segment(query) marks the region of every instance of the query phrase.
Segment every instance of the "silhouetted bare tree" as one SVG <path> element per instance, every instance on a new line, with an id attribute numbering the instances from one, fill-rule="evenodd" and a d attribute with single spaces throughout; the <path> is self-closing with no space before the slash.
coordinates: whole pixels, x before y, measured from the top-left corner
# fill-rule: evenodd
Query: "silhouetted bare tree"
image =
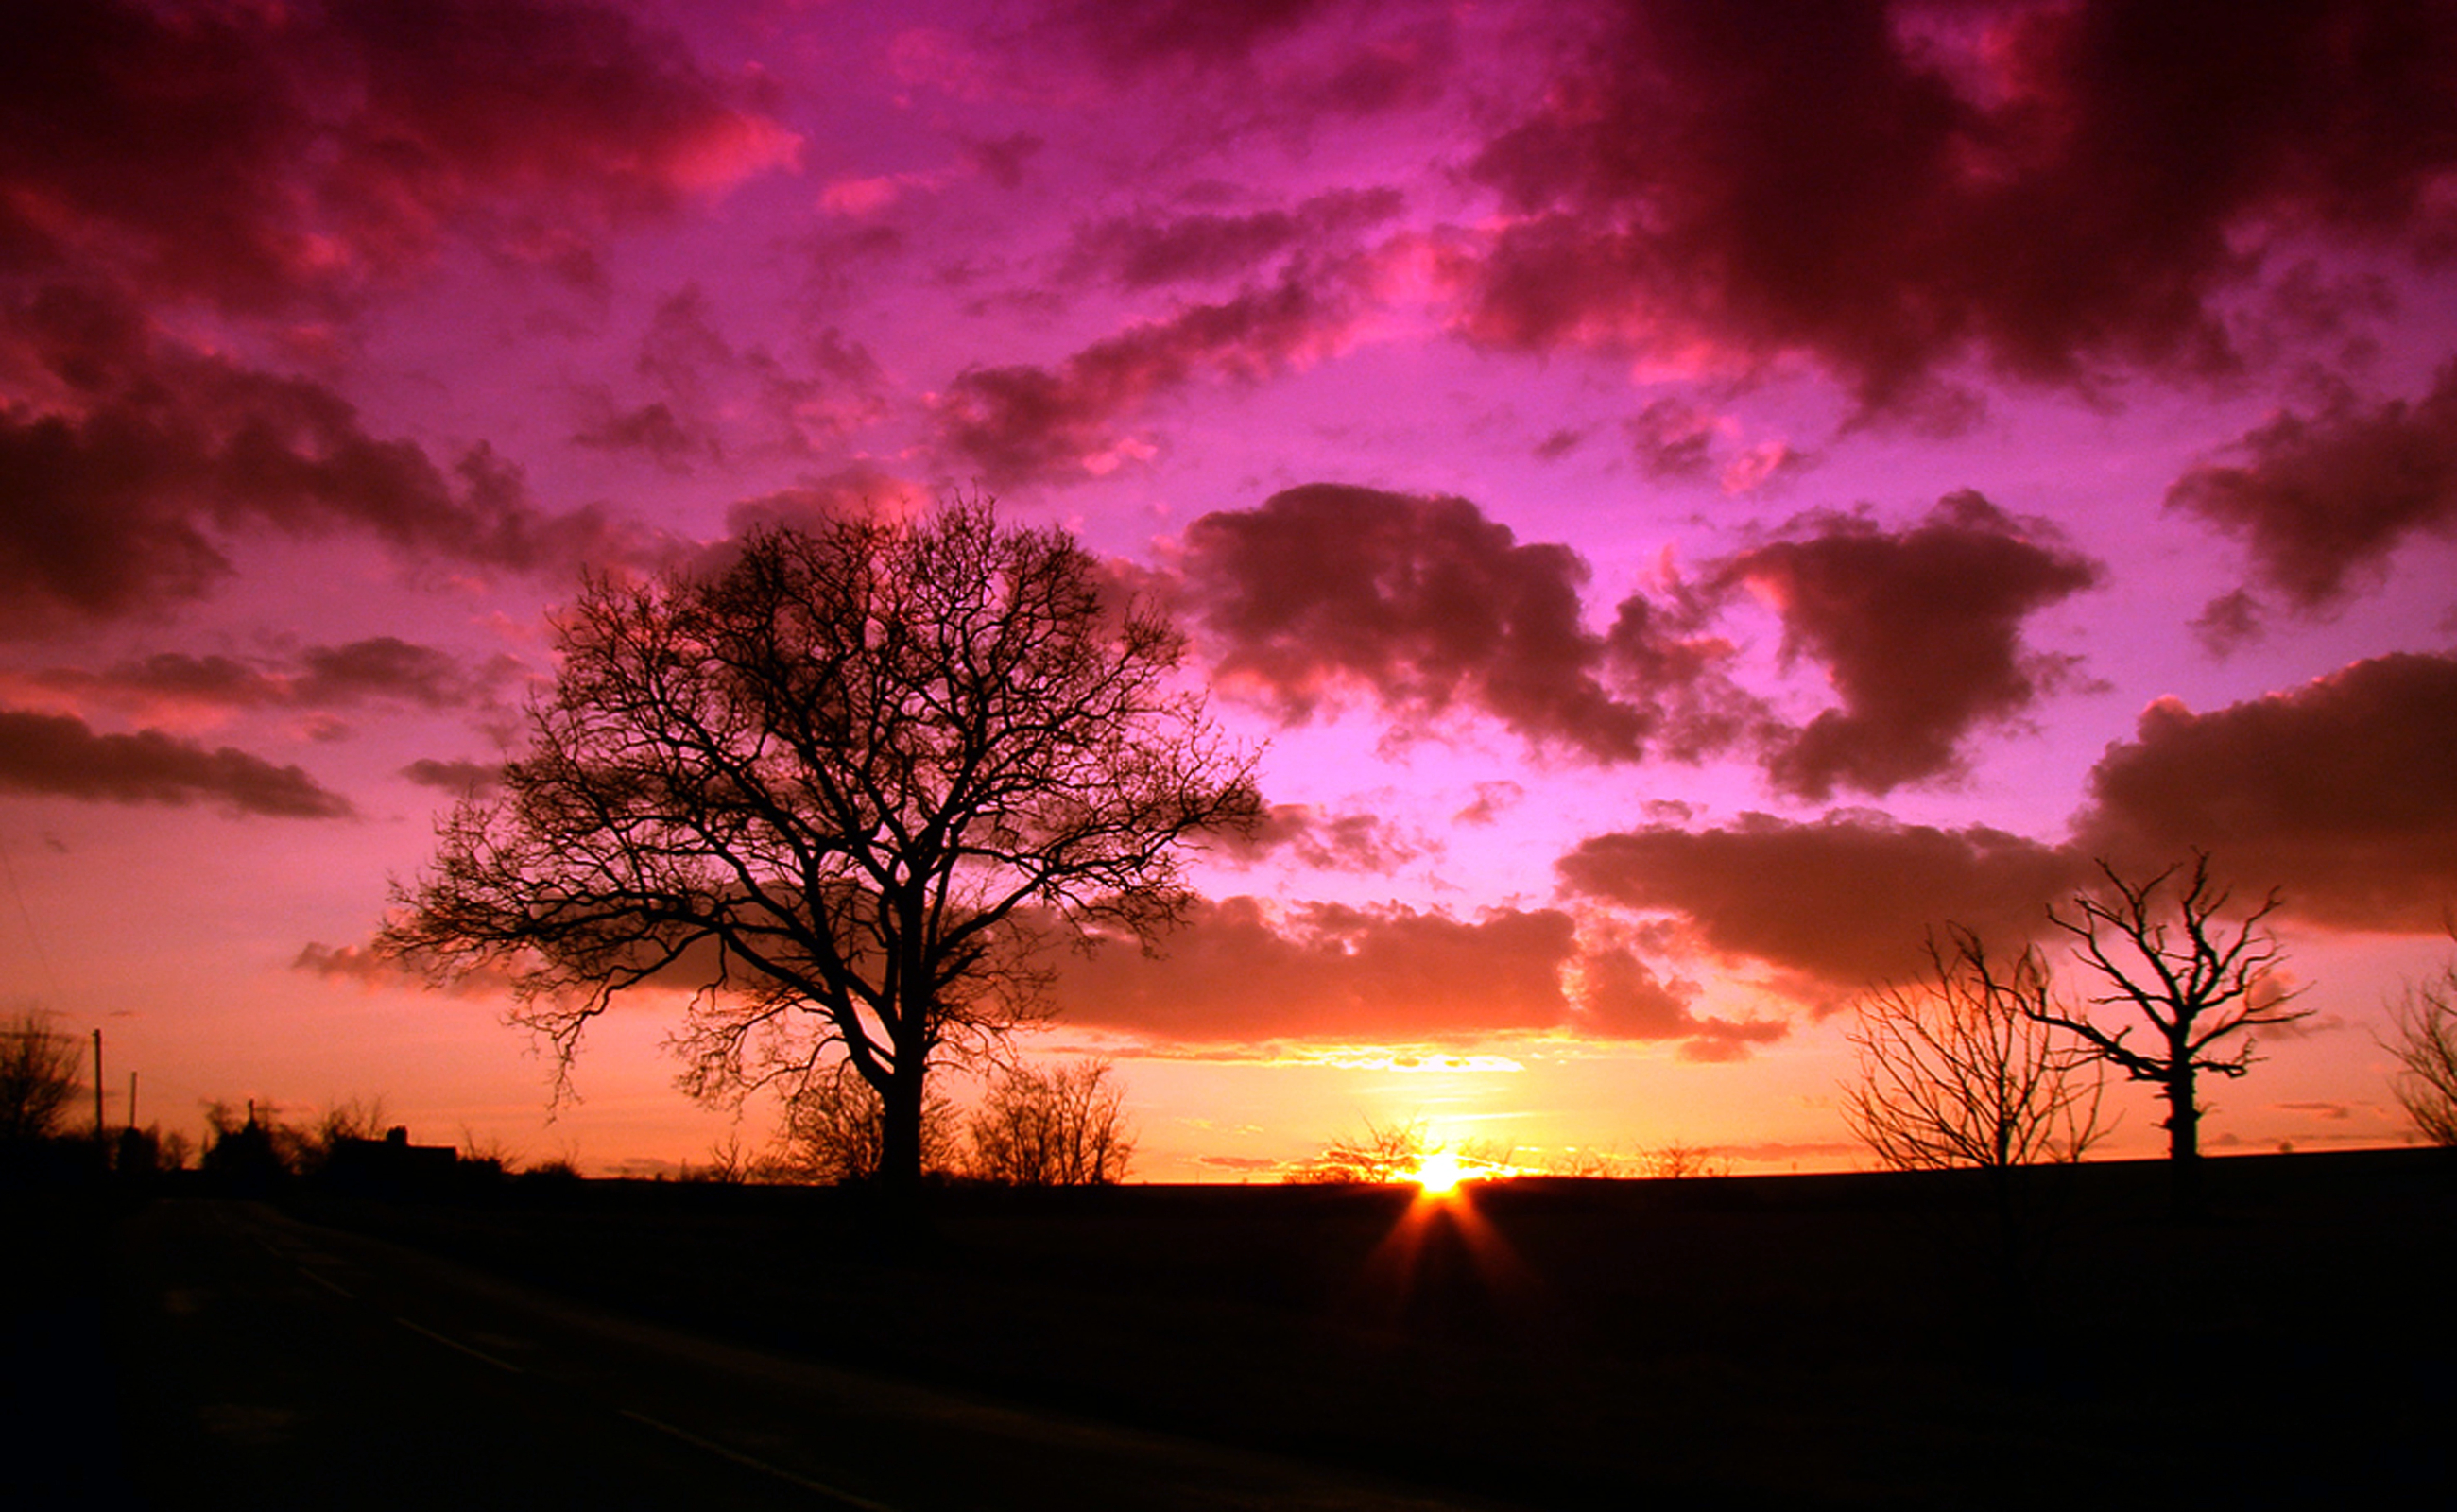
<path id="1" fill-rule="evenodd" d="M 1361 1135 L 1332 1140 L 1318 1157 L 1288 1173 L 1288 1181 L 1300 1184 L 1391 1183 L 1412 1179 L 1435 1150 L 1421 1120 L 1385 1126 L 1368 1120 Z"/>
<path id="2" fill-rule="evenodd" d="M 640 585 L 594 579 L 561 621 L 557 688 L 531 706 L 529 752 L 507 766 L 500 799 L 465 802 L 442 828 L 438 859 L 382 936 L 385 946 L 445 978 L 487 963 L 511 966 L 521 1000 L 514 1019 L 550 1037 L 567 1070 L 584 1029 L 615 992 L 653 978 L 695 989 L 675 1040 L 693 1094 L 719 1100 L 775 1080 L 795 1087 L 842 1056 L 881 1099 L 881 1178 L 902 1188 L 920 1179 L 927 1069 L 939 1054 L 979 1051 L 1045 1006 L 1046 972 L 1036 963 L 1046 923 L 1151 937 L 1188 904 L 1176 846 L 1205 831 L 1251 825 L 1259 812 L 1249 755 L 1228 747 L 1177 674 L 1185 639 L 1157 610 L 1105 604 L 1102 566 L 1062 530 L 1002 528 L 986 504 L 972 502 L 917 520 L 861 519 L 755 533 L 724 569 Z"/>
<path id="3" fill-rule="evenodd" d="M 24 1012 L 0 1027 L 0 1149 L 20 1149 L 55 1136 L 79 1090 L 84 1044 L 76 1035 L 56 1029 L 36 1013 Z"/>
<path id="4" fill-rule="evenodd" d="M 1690 1145 L 1677 1138 L 1659 1145 L 1641 1149 L 1636 1158 L 1636 1173 L 1644 1180 L 1682 1180 L 1727 1176 L 1732 1172 L 1729 1157 L 1716 1154 L 1704 1147 Z"/>
<path id="5" fill-rule="evenodd" d="M 2436 978 L 2408 984 L 2403 1000 L 2395 1006 L 2396 1038 L 2385 1046 L 2401 1065 L 2393 1090 L 2422 1136 L 2441 1146 L 2457 1146 L 2457 961 L 2450 962 Z"/>
<path id="6" fill-rule="evenodd" d="M 2289 1024 L 2309 1015 L 2284 1006 L 2292 994 L 2276 989 L 2271 975 L 2283 956 L 2264 921 L 2282 904 L 2278 891 L 2230 924 L 2224 918 L 2231 892 L 2211 880 L 2209 855 L 2197 851 L 2189 870 L 2180 863 L 2135 883 L 2102 860 L 2105 891 L 2076 895 L 2067 911 L 2050 909 L 2050 920 L 2075 940 L 2075 952 L 2111 989 L 2089 1000 L 2099 1005 L 2128 1007 L 2147 1021 L 2157 1037 L 2154 1046 L 2127 1043 L 2137 1024 L 2108 1029 L 2078 1009 L 2043 1001 L 2025 1006 L 2037 1022 L 2071 1032 L 2083 1042 L 2089 1054 L 2114 1065 L 2133 1080 L 2157 1084 L 2167 1105 L 2172 1196 L 2178 1212 L 2193 1213 L 2199 1206 L 2197 1079 L 2204 1072 L 2240 1079 L 2256 1060 L 2254 1029 Z"/>
<path id="7" fill-rule="evenodd" d="M 1901 1170 L 1973 1167 L 1996 1170 L 2036 1163 L 2076 1161 L 2098 1136 L 2103 1083 L 2095 1055 L 2062 1048 L 2048 1020 L 2053 1011 L 2051 972 L 2036 948 L 2025 948 L 2007 964 L 1997 962 L 1975 931 L 1950 924 L 1927 943 L 1927 976 L 1909 984 L 1890 984 L 1862 998 L 1850 1038 L 1857 1054 L 1858 1079 L 1847 1087 L 1844 1112 L 1855 1135 L 1888 1167 Z"/>
<path id="8" fill-rule="evenodd" d="M 974 1173 L 987 1180 L 1020 1186 L 1111 1185 L 1125 1178 L 1135 1144 L 1123 1117 L 1123 1089 L 1111 1080 L 1111 1067 L 1106 1061 L 1085 1060 L 1067 1067 L 1036 1069 L 1026 1067 L 1008 1067 L 993 1082 L 968 1124 Z"/>

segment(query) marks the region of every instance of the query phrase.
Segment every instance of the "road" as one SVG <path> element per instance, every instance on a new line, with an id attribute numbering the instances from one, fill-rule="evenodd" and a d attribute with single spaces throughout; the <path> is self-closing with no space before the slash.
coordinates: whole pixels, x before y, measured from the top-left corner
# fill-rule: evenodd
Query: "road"
<path id="1" fill-rule="evenodd" d="M 112 1314 L 128 1477 L 160 1507 L 779 1507 L 909 1512 L 1000 1508 L 1339 1509 L 1343 1512 L 1432 1512 L 1474 1503 L 1438 1500 L 1277 1459 L 1002 1406 L 756 1351 L 602 1312 L 374 1238 L 306 1226 L 258 1203 L 161 1200 L 125 1221 L 114 1264 Z"/>

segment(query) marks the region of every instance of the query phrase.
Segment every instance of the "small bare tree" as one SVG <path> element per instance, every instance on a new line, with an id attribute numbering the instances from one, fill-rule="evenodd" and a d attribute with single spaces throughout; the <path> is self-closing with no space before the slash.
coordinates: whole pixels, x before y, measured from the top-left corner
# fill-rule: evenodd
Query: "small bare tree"
<path id="1" fill-rule="evenodd" d="M 2077 1035 L 2089 1055 L 2115 1065 L 2131 1079 L 2157 1084 L 2167 1105 L 2172 1203 L 2179 1214 L 2199 1211 L 2198 1079 L 2203 1072 L 2240 1079 L 2256 1061 L 2254 1029 L 2291 1024 L 2310 1014 L 2284 1006 L 2293 994 L 2276 989 L 2272 978 L 2283 953 L 2264 922 L 2283 902 L 2277 890 L 2230 924 L 2225 919 L 2231 892 L 2212 880 L 2208 854 L 2197 851 L 2189 871 L 2179 862 L 2137 884 L 2101 860 L 2106 891 L 2075 896 L 2068 912 L 2051 908 L 2049 919 L 2075 939 L 2075 952 L 2110 988 L 2090 1000 L 2095 1005 L 2131 1008 L 2150 1024 L 2157 1040 L 2147 1046 L 2127 1042 L 2137 1024 L 2109 1029 L 2076 1007 L 2040 1001 L 2025 1009 L 2040 1023 Z"/>
<path id="2" fill-rule="evenodd" d="M 1112 1185 L 1125 1177 L 1135 1145 L 1123 1114 L 1123 1089 L 1111 1080 L 1111 1066 L 1104 1060 L 1084 1060 L 1067 1067 L 1039 1070 L 1020 1066 L 1007 1068 L 995 1080 L 969 1123 L 973 1172 L 987 1180 L 1020 1186 Z"/>
<path id="3" fill-rule="evenodd" d="M 815 1074 L 786 1101 L 775 1152 L 761 1164 L 757 1173 L 764 1180 L 824 1185 L 854 1185 L 877 1179 L 885 1149 L 884 1106 L 875 1090 L 846 1067 Z M 925 1102 L 920 1131 L 920 1158 L 924 1175 L 951 1170 L 957 1162 L 957 1124 L 954 1106 L 935 1092 Z"/>
<path id="4" fill-rule="evenodd" d="M 1435 1150 L 1420 1120 L 1382 1126 L 1368 1120 L 1360 1136 L 1333 1139 L 1315 1159 L 1289 1172 L 1288 1181 L 1299 1184 L 1387 1184 L 1412 1179 Z"/>
<path id="5" fill-rule="evenodd" d="M 2435 979 L 2409 984 L 2401 1002 L 2393 1006 L 2397 1037 L 2385 1046 L 2401 1065 L 2394 1087 L 2398 1100 L 2423 1137 L 2440 1146 L 2457 1146 L 2457 960 L 2451 961 Z"/>
<path id="6" fill-rule="evenodd" d="M 1847 1087 L 1844 1113 L 1854 1134 L 1890 1170 L 2005 1169 L 2045 1162 L 2076 1162 L 2102 1132 L 2099 1120 L 2104 1076 L 2094 1055 L 2061 1048 L 2048 1021 L 2054 1011 L 2050 970 L 2035 948 L 2026 948 L 2006 964 L 1995 961 L 1976 932 L 1949 923 L 1942 940 L 1932 935 L 1927 943 L 1928 974 L 1913 984 L 1889 984 L 1860 1000 L 1850 1039 L 1857 1054 L 1858 1079 Z"/>
<path id="7" fill-rule="evenodd" d="M 0 1028 L 0 1149 L 19 1149 L 56 1135 L 79 1088 L 84 1046 L 77 1036 L 53 1028 L 44 1018 L 31 1011 L 20 1014 Z"/>

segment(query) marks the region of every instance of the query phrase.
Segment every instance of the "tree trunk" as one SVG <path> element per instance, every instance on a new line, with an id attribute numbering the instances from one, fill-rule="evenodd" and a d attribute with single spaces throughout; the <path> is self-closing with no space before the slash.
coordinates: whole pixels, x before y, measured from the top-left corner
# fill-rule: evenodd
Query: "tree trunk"
<path id="1" fill-rule="evenodd" d="M 2164 1127 L 2168 1129 L 2172 1209 L 2178 1217 L 2198 1216 L 2200 1208 L 2198 1113 L 2193 1069 L 2188 1060 L 2164 1082 L 2164 1091 L 2170 1111 Z"/>
<path id="2" fill-rule="evenodd" d="M 923 1058 L 900 1055 L 881 1095 L 881 1142 L 878 1182 L 886 1192 L 901 1197 L 918 1192 L 921 1182 L 921 1129 L 924 1101 Z"/>

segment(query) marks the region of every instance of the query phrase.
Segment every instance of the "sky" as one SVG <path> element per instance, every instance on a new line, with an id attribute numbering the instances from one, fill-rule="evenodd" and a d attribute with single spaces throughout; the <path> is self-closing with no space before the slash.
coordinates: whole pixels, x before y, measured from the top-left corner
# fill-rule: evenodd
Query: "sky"
<path id="1" fill-rule="evenodd" d="M 1009 521 L 1063 526 L 1180 617 L 1221 725 L 1262 751 L 1263 831 L 1196 859 L 1203 901 L 1156 960 L 1115 949 L 1066 962 L 1036 1055 L 1112 1057 L 1152 1180 L 1262 1180 L 1371 1120 L 1547 1159 L 1682 1142 L 1752 1171 L 1863 1165 L 1839 1112 L 1853 1004 L 1949 920 L 2019 942 L 2104 859 L 2141 877 L 2202 849 L 2244 899 L 2282 892 L 2274 922 L 2308 1019 L 2263 1040 L 2252 1075 L 2206 1090 L 2214 1150 L 2399 1143 L 2385 1005 L 2457 945 L 2457 5 L 2342 3 L 1677 4 L 1411 0 L 669 4 L 647 0 L 24 0 L 0 16 L 0 1002 L 103 1039 L 110 1115 L 196 1129 L 203 1102 L 382 1100 L 418 1139 L 649 1172 L 766 1137 L 773 1108 L 701 1108 L 672 1087 L 673 1001 L 647 993 L 594 1025 L 567 1102 L 488 984 L 432 991 L 368 948 L 456 799 L 485 793 L 554 671 L 550 615 L 588 570 L 650 574 L 754 528 L 986 494 Z M 2118 1086 L 2107 1155 L 2161 1149 L 2152 1088 Z"/>

